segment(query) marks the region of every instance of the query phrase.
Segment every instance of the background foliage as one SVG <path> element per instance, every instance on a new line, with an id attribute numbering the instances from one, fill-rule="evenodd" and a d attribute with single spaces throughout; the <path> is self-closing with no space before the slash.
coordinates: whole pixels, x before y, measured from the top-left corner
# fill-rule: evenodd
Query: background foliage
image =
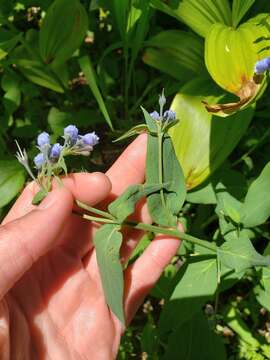
<path id="1" fill-rule="evenodd" d="M 270 358 L 270 267 L 261 267 L 261 254 L 270 255 L 268 218 L 270 214 L 269 115 L 268 76 L 253 80 L 254 65 L 257 60 L 270 55 L 270 5 L 268 0 L 91 0 L 19 0 L 0 0 L 0 92 L 0 216 L 4 216 L 27 180 L 25 172 L 13 157 L 16 151 L 15 138 L 33 156 L 37 153 L 35 142 L 37 132 L 45 130 L 53 134 L 54 141 L 61 134 L 64 126 L 73 123 L 84 130 L 96 130 L 103 140 L 90 160 L 72 160 L 70 166 L 75 170 L 105 170 L 126 145 L 112 145 L 111 140 L 142 120 L 139 105 L 153 111 L 162 87 L 181 121 L 171 131 L 176 153 L 183 169 L 188 190 L 187 200 L 181 212 L 181 220 L 190 234 L 216 242 L 221 248 L 222 266 L 205 250 L 184 245 L 166 270 L 123 338 L 118 359 L 247 359 L 258 360 Z M 150 239 L 146 236 L 136 249 L 133 259 L 148 245 Z"/>

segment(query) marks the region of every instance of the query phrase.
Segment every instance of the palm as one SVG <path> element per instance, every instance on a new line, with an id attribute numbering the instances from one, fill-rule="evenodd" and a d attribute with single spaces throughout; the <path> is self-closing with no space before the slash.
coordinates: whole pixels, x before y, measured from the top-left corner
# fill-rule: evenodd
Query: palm
<path id="1" fill-rule="evenodd" d="M 116 355 L 121 333 L 121 327 L 118 321 L 109 311 L 104 300 L 94 253 L 91 247 L 91 240 L 88 235 L 91 229 L 89 224 L 81 223 L 82 232 L 77 232 L 78 225 L 81 220 L 73 219 L 73 224 L 64 232 L 72 234 L 68 236 L 62 236 L 57 247 L 39 260 L 23 278 L 19 281 L 6 298 L 11 313 L 16 314 L 17 319 L 14 319 L 14 323 L 19 325 L 12 327 L 12 338 L 31 339 L 31 345 L 20 341 L 16 353 L 22 353 L 27 345 L 31 349 L 33 358 L 49 358 L 58 359 L 55 355 L 59 353 L 59 359 L 85 359 L 90 358 L 89 349 L 96 349 L 96 354 L 91 353 L 92 358 L 98 359 L 98 353 L 101 349 L 103 359 L 112 359 Z M 27 322 L 23 330 L 26 334 L 22 335 L 21 320 L 23 316 Z M 81 255 L 82 248 L 89 253 L 82 259 Z M 104 352 L 106 343 L 106 357 Z M 75 244 L 71 249 L 70 244 Z"/>

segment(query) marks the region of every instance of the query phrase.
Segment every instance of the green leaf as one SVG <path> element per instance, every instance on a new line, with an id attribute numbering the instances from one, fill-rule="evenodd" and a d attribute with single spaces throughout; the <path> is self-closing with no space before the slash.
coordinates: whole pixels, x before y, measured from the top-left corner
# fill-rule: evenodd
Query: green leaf
<path id="1" fill-rule="evenodd" d="M 203 37 L 206 37 L 212 24 L 217 23 L 221 23 L 230 26 L 232 25 L 231 12 L 230 6 L 228 0 L 183 0 L 177 4 L 174 8 L 170 7 L 165 4 L 160 0 L 151 0 L 151 4 L 160 10 L 170 15 L 175 17 L 190 27 L 190 28 Z"/>
<path id="2" fill-rule="evenodd" d="M 119 227 L 118 225 L 106 224 L 99 229 L 95 234 L 94 239 L 94 243 L 96 251 L 97 260 L 102 282 L 103 289 L 106 301 L 112 311 L 122 323 L 125 326 L 125 320 L 123 306 L 123 291 L 124 287 L 123 276 L 123 272 L 119 256 L 120 249 L 122 242 L 122 234 L 118 231 Z"/>
<path id="3" fill-rule="evenodd" d="M 114 142 L 118 142 L 128 138 L 139 134 L 147 130 L 148 129 L 146 125 L 144 124 L 140 124 L 133 127 L 125 133 L 119 137 L 115 140 L 114 141 Z"/>
<path id="4" fill-rule="evenodd" d="M 261 173 L 259 177 L 252 183 L 247 193 L 244 203 L 241 221 L 245 227 L 254 227 L 263 224 L 267 220 L 270 215 L 270 199 L 269 195 L 270 183 L 270 161 L 264 168 Z"/>
<path id="5" fill-rule="evenodd" d="M 88 16 L 84 8 L 78 0 L 55 0 L 49 8 L 41 26 L 39 44 L 40 54 L 44 62 L 47 64 L 51 63 L 58 64 L 64 63 L 67 59 L 71 57 L 75 51 L 79 48 L 86 34 L 88 27 Z"/>
<path id="6" fill-rule="evenodd" d="M 204 71 L 206 72 L 204 61 L 204 44 L 202 40 L 197 36 L 191 33 L 183 31 L 175 30 L 170 30 L 161 32 L 148 40 L 145 44 L 148 47 L 159 49 L 162 51 L 165 50 L 166 54 L 170 55 L 167 61 L 170 67 L 172 59 L 179 65 L 179 75 L 183 73 L 182 68 L 183 67 L 193 72 L 193 73 L 200 74 Z M 144 56 L 144 62 L 147 58 L 147 52 Z"/>
<path id="7" fill-rule="evenodd" d="M 4 30 L 6 29 L 1 28 L 0 35 L 0 60 L 4 59 L 8 54 L 17 44 L 20 40 L 22 35 L 22 33 L 17 34 L 10 31 Z"/>
<path id="8" fill-rule="evenodd" d="M 130 186 L 123 194 L 110 204 L 108 208 L 110 213 L 121 223 L 130 215 L 134 213 L 136 204 L 140 199 L 159 190 L 164 187 L 162 184 L 139 184 Z"/>
<path id="9" fill-rule="evenodd" d="M 163 194 L 159 193 L 161 192 L 152 194 L 147 197 L 147 201 L 148 209 L 154 222 L 164 226 L 176 226 L 176 217 L 179 213 L 185 200 L 186 192 L 184 177 L 179 163 L 175 155 L 174 149 L 171 140 L 169 136 L 164 136 L 163 143 L 163 152 L 162 156 L 163 168 L 163 183 L 169 184 Z M 159 173 L 158 148 L 157 137 L 150 134 L 148 136 L 147 154 L 146 177 L 146 182 L 150 184 L 153 183 L 160 183 L 159 178 Z M 162 198 L 163 196 L 165 204 L 163 202 Z"/>
<path id="10" fill-rule="evenodd" d="M 161 314 L 159 327 L 162 334 L 176 328 L 187 321 L 189 321 L 196 312 L 198 312 L 207 300 L 211 299 L 215 292 L 217 287 L 217 267 L 216 258 L 210 258 L 203 256 L 197 256 L 193 259 L 189 259 L 181 268 L 177 276 L 178 282 L 172 294 L 169 302 L 165 306 Z"/>
<path id="11" fill-rule="evenodd" d="M 163 72 L 180 81 L 180 85 L 185 83 L 191 80 L 194 76 L 194 72 L 186 69 L 182 64 L 182 59 L 178 59 L 180 58 L 171 53 L 170 49 L 159 49 L 149 48 L 144 51 L 143 60 L 147 65 L 151 66 L 160 71 Z"/>
<path id="12" fill-rule="evenodd" d="M 255 0 L 233 0 L 232 11 L 232 17 L 233 27 L 237 27 L 240 22 L 247 12 L 255 2 Z"/>
<path id="13" fill-rule="evenodd" d="M 92 65 L 89 57 L 88 56 L 84 56 L 79 59 L 79 62 L 80 66 L 87 80 L 89 86 L 99 106 L 100 110 L 109 126 L 113 131 L 113 126 L 110 117 L 103 99 L 97 84 L 95 72 Z"/>
<path id="14" fill-rule="evenodd" d="M 263 256 L 258 253 L 254 248 L 251 242 L 247 236 L 241 233 L 238 239 L 231 239 L 227 241 L 218 249 L 220 261 L 229 268 L 234 269 L 237 273 L 255 266 L 270 266 L 270 256 Z"/>
<path id="15" fill-rule="evenodd" d="M 12 115 L 17 109 L 20 105 L 21 101 L 21 99 L 20 80 L 16 74 L 12 72 L 5 72 L 2 78 L 1 85 L 3 89 L 5 92 L 5 94 L 3 98 L 3 104 L 5 108 L 6 112 L 8 116 Z"/>
<path id="16" fill-rule="evenodd" d="M 223 162 L 230 154 L 246 131 L 254 113 L 253 109 L 249 108 L 231 116 L 223 119 L 215 116 L 207 112 L 202 103 L 206 98 L 209 103 L 215 103 L 221 99 L 223 95 L 219 89 L 209 79 L 203 78 L 198 78 L 185 85 L 175 97 L 171 105 L 171 109 L 175 111 L 178 119 L 180 120 L 169 132 L 172 139 L 177 157 L 183 169 L 186 181 L 186 185 L 189 190 L 194 188 L 205 181 L 209 175 L 213 173 Z"/>
<path id="17" fill-rule="evenodd" d="M 181 359 L 186 360 L 225 360 L 227 359 L 226 354 L 225 347 L 222 341 L 222 338 L 217 335 L 211 327 L 210 323 L 200 310 L 188 321 L 178 327 L 169 337 L 167 349 L 163 358 L 163 360 Z"/>
<path id="18" fill-rule="evenodd" d="M 19 193 L 23 186 L 25 181 L 25 176 L 24 171 L 19 163 L 15 160 L 0 160 L 0 208 L 6 205 Z"/>
<path id="19" fill-rule="evenodd" d="M 240 222 L 243 205 L 240 201 L 235 198 L 229 193 L 224 185 L 220 183 L 220 184 L 217 185 L 216 189 L 216 193 L 218 208 L 217 212 L 222 212 L 223 214 L 224 215 L 228 217 L 236 223 L 239 224 Z"/>

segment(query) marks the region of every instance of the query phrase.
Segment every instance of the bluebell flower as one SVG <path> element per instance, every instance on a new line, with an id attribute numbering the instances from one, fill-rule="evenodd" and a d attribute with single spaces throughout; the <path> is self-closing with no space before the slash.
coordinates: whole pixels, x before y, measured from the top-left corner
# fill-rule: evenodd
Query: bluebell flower
<path id="1" fill-rule="evenodd" d="M 57 143 L 53 145 L 50 152 L 50 158 L 54 159 L 58 159 L 62 150 L 63 147 L 58 143 Z"/>
<path id="2" fill-rule="evenodd" d="M 168 121 L 175 121 L 176 119 L 176 113 L 172 110 L 168 110 L 166 111 L 165 111 L 164 115 L 164 119 Z"/>
<path id="3" fill-rule="evenodd" d="M 39 154 L 35 156 L 34 161 L 36 168 L 39 169 L 41 168 L 45 160 L 44 154 L 43 153 L 39 153 Z"/>
<path id="4" fill-rule="evenodd" d="M 64 136 L 68 138 L 71 142 L 73 144 L 75 144 L 78 138 L 78 130 L 76 126 L 74 125 L 71 125 L 67 126 L 64 130 Z"/>
<path id="5" fill-rule="evenodd" d="M 254 71 L 255 71 L 256 74 L 261 74 L 270 69 L 270 57 L 267 57 L 263 59 L 256 62 Z"/>
<path id="6" fill-rule="evenodd" d="M 160 116 L 158 112 L 156 111 L 154 111 L 149 114 L 154 120 L 159 121 L 160 120 Z"/>
<path id="7" fill-rule="evenodd" d="M 84 145 L 92 146 L 92 147 L 98 144 L 99 142 L 99 137 L 94 133 L 96 132 L 92 132 L 92 133 L 85 134 L 85 135 L 81 137 L 81 139 Z"/>
<path id="8" fill-rule="evenodd" d="M 37 143 L 39 147 L 43 147 L 45 145 L 49 145 L 50 143 L 50 137 L 48 133 L 47 132 L 43 132 L 39 135 L 38 135 L 37 139 Z"/>

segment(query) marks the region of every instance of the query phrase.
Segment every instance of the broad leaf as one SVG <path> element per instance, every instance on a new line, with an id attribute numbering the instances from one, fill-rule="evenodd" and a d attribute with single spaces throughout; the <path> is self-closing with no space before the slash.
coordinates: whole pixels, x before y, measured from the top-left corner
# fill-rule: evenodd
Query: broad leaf
<path id="1" fill-rule="evenodd" d="M 263 224 L 267 220 L 270 215 L 270 199 L 269 195 L 270 183 L 270 161 L 265 167 L 260 175 L 251 185 L 247 193 L 244 203 L 242 216 L 240 221 L 247 227 L 252 227 L 257 226 Z"/>
<path id="2" fill-rule="evenodd" d="M 233 0 L 232 11 L 232 19 L 233 27 L 237 27 L 241 20 L 253 4 L 254 4 L 255 0 Z"/>
<path id="3" fill-rule="evenodd" d="M 123 306 L 123 291 L 124 287 L 123 282 L 123 271 L 119 257 L 119 253 L 122 242 L 122 234 L 118 231 L 119 227 L 116 225 L 106 224 L 99 229 L 95 234 L 94 239 L 94 243 L 96 251 L 97 260 L 102 282 L 103 289 L 106 301 L 108 305 L 113 312 L 122 323 L 125 324 L 125 320 Z"/>
<path id="4" fill-rule="evenodd" d="M 163 358 L 161 359 L 168 360 L 176 359 L 191 360 L 226 360 L 226 353 L 222 338 L 217 335 L 211 327 L 210 323 L 200 310 L 188 321 L 178 327 L 169 337 L 167 349 Z"/>
<path id="5" fill-rule="evenodd" d="M 148 195 L 156 192 L 164 187 L 162 184 L 153 185 L 149 184 L 140 184 L 136 185 L 131 185 L 123 194 L 110 204 L 108 208 L 110 213 L 121 223 L 130 215 L 134 213 L 136 204 L 140 199 Z"/>
<path id="6" fill-rule="evenodd" d="M 224 119 L 219 118 L 207 112 L 202 103 L 206 98 L 209 103 L 215 103 L 222 98 L 222 93 L 209 79 L 203 78 L 198 78 L 185 85 L 172 101 L 171 109 L 175 111 L 180 120 L 169 132 L 172 139 L 177 157 L 183 169 L 186 180 L 187 189 L 192 189 L 200 184 L 222 164 L 235 147 L 247 129 L 253 115 L 253 109 L 250 108 Z"/>
<path id="7" fill-rule="evenodd" d="M 64 62 L 73 55 L 73 54 L 80 46 L 86 34 L 88 27 L 88 16 L 84 8 L 78 0 L 55 0 L 49 8 L 41 26 L 39 43 L 40 53 L 43 60 L 46 64 L 54 63 L 60 64 Z"/>
<path id="8" fill-rule="evenodd" d="M 178 277 L 178 282 L 173 292 L 169 302 L 165 306 L 161 314 L 160 321 L 160 330 L 162 334 L 176 328 L 187 321 L 189 321 L 196 312 L 198 312 L 207 300 L 211 299 L 215 292 L 217 287 L 217 267 L 216 258 L 210 258 L 198 256 L 193 259 L 189 259 L 182 267 L 179 271 L 179 273 L 174 280 L 175 282 Z"/>
<path id="9" fill-rule="evenodd" d="M 219 256 L 220 260 L 223 264 L 229 268 L 234 269 L 237 273 L 255 266 L 270 266 L 270 256 L 263 256 L 258 253 L 254 248 L 251 242 L 247 236 L 241 234 L 237 239 L 231 239 L 225 242 L 219 249 Z"/>
<path id="10" fill-rule="evenodd" d="M 216 189 L 216 193 L 218 208 L 218 212 L 222 212 L 223 214 L 224 215 L 228 217 L 236 223 L 239 224 L 241 216 L 243 204 L 229 193 L 224 185 L 220 183 L 220 184 L 217 185 Z"/>
<path id="11" fill-rule="evenodd" d="M 160 0 L 151 0 L 152 5 L 158 9 L 165 12 L 170 15 L 175 17 L 190 27 L 190 28 L 203 37 L 207 36 L 210 26 L 215 23 L 220 23 L 225 24 L 229 26 L 232 25 L 231 12 L 230 6 L 228 0 L 183 0 L 179 2 L 175 7 L 170 7 Z"/>
<path id="12" fill-rule="evenodd" d="M 169 30 L 167 31 L 163 31 L 151 38 L 145 43 L 147 47 L 150 47 L 158 49 L 162 52 L 164 50 L 169 57 L 168 60 L 168 67 L 170 67 L 172 59 L 179 64 L 179 73 L 182 73 L 181 68 L 182 66 L 191 71 L 198 74 L 202 74 L 202 72 L 206 70 L 204 62 L 204 45 L 202 39 L 195 35 L 191 33 L 183 31 L 175 30 Z M 144 57 L 145 61 L 147 58 L 147 52 Z"/>
<path id="13" fill-rule="evenodd" d="M 17 195 L 24 185 L 25 179 L 24 171 L 21 165 L 15 160 L 0 160 L 0 208 L 6 205 Z"/>

